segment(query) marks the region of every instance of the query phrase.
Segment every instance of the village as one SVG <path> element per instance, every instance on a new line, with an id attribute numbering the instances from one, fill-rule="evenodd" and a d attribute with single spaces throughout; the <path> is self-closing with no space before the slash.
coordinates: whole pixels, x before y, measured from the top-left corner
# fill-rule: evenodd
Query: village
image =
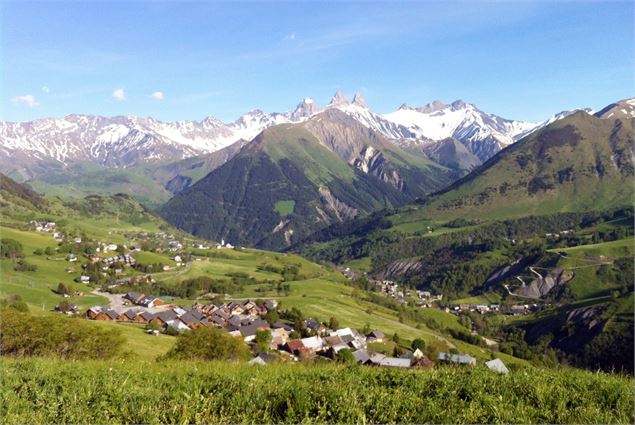
<path id="1" fill-rule="evenodd" d="M 268 313 L 275 312 L 271 317 L 284 317 L 284 312 L 277 312 L 278 303 L 274 300 L 268 300 L 260 303 L 250 300 L 213 304 L 195 304 L 190 308 L 164 304 L 158 297 L 136 293 L 127 293 L 124 298 L 145 309 L 130 309 L 120 312 L 108 308 L 92 307 L 86 313 L 87 319 L 139 324 L 145 324 L 147 333 L 157 335 L 161 332 L 173 335 L 203 327 L 217 327 L 254 348 L 259 338 L 267 344 L 267 350 L 258 352 L 249 365 L 264 365 L 272 361 L 335 360 L 345 350 L 349 351 L 356 364 L 394 368 L 408 369 L 414 367 L 434 368 L 436 363 L 476 366 L 477 360 L 468 354 L 440 352 L 435 362 L 431 360 L 418 347 L 397 357 L 388 355 L 369 348 L 370 343 L 381 344 L 389 340 L 381 330 L 374 330 L 364 334 L 351 327 L 329 329 L 323 322 L 308 318 L 295 323 L 281 319 L 271 323 L 266 318 L 270 317 Z M 499 358 L 484 363 L 487 367 L 499 373 L 510 372 Z"/>
<path id="2" fill-rule="evenodd" d="M 85 313 L 86 319 L 145 326 L 145 333 L 175 335 L 203 327 L 214 327 L 222 330 L 253 348 L 257 338 L 266 341 L 268 350 L 258 352 L 250 364 L 263 364 L 275 360 L 293 361 L 306 360 L 336 360 L 344 349 L 351 354 L 357 364 L 396 368 L 429 367 L 444 363 L 472 366 L 476 365 L 476 359 L 470 355 L 453 352 L 434 353 L 434 359 L 430 358 L 419 348 L 391 354 L 377 349 L 377 344 L 385 344 L 390 339 L 380 330 L 366 330 L 362 332 L 350 327 L 330 329 L 327 325 L 314 319 L 284 320 L 286 310 L 279 310 L 277 300 L 248 300 L 211 303 L 194 302 L 190 307 L 180 306 L 153 294 L 132 291 L 121 293 L 119 289 L 137 286 L 152 287 L 156 282 L 153 273 L 184 269 L 188 263 L 201 260 L 185 249 L 185 243 L 165 232 L 150 234 L 143 232 L 126 236 L 136 242 L 129 246 L 110 242 L 94 242 L 82 237 L 63 233 L 51 222 L 30 222 L 36 231 L 49 232 L 59 244 L 68 243 L 72 247 L 64 259 L 70 263 L 77 263 L 81 254 L 88 259 L 75 281 L 97 287 L 93 294 L 105 296 L 110 300 L 108 305 L 90 307 Z M 441 308 L 436 304 L 444 299 L 442 294 L 433 294 L 429 291 L 404 288 L 394 281 L 369 279 L 376 291 L 402 305 L 409 304 L 424 308 Z M 168 255 L 174 265 L 159 264 L 157 269 L 140 264 L 134 256 L 151 248 L 154 253 Z M 445 306 L 445 311 L 456 315 L 473 310 L 483 314 L 499 311 L 499 305 L 458 305 L 450 309 Z M 190 248 L 198 251 L 232 249 L 240 249 L 224 241 L 216 244 L 208 244 L 195 241 L 187 244 Z M 78 305 L 63 301 L 56 307 L 56 311 L 71 315 L 81 315 Z M 488 362 L 487 366 L 504 374 L 507 370 L 500 360 Z M 360 275 L 347 268 L 341 273 L 351 280 Z M 520 308 L 509 310 L 506 305 L 505 312 L 522 315 Z M 78 293 L 70 289 L 63 294 L 65 298 Z M 68 266 L 67 273 L 77 273 L 75 266 Z M 529 306 L 523 306 L 522 312 L 529 311 Z"/>

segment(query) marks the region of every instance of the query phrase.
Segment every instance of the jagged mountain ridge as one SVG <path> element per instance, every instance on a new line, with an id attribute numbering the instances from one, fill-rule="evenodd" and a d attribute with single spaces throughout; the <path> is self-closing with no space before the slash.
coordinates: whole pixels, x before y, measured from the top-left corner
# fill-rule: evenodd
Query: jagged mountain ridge
<path id="1" fill-rule="evenodd" d="M 265 128 L 282 123 L 300 122 L 326 109 L 340 109 L 366 126 L 380 132 L 389 139 L 404 139 L 435 140 L 437 130 L 403 125 L 390 117 L 397 113 L 382 115 L 371 111 L 359 93 L 351 103 L 338 91 L 326 108 L 321 108 L 310 98 L 303 99 L 292 112 L 280 113 L 267 113 L 257 109 L 248 112 L 232 123 L 225 123 L 213 117 L 198 121 L 163 122 L 155 119 L 124 116 L 107 117 L 90 115 L 69 115 L 62 118 L 49 118 L 20 123 L 0 121 L 0 151 L 4 160 L 0 162 L 2 172 L 29 178 L 36 174 L 34 164 L 45 167 L 49 162 L 66 165 L 75 161 L 85 161 L 110 167 L 127 167 L 144 163 L 173 161 L 217 151 L 240 140 L 250 140 Z M 466 133 L 454 138 L 464 143 L 478 139 L 481 133 L 487 136 L 491 131 L 475 132 L 473 127 L 462 129 Z M 531 127 L 526 123 L 502 120 L 506 123 L 521 123 L 508 126 L 511 132 Z M 503 119 L 493 116 L 494 121 Z"/>

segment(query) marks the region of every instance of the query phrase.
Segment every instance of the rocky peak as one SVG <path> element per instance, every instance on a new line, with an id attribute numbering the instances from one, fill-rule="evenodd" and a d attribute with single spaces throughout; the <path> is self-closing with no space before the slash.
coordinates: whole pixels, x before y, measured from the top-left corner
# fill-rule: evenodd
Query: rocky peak
<path id="1" fill-rule="evenodd" d="M 358 106 L 365 108 L 367 108 L 367 105 L 365 100 L 362 94 L 358 92 L 354 95 L 353 101 L 352 103 Z"/>
<path id="2" fill-rule="evenodd" d="M 337 91 L 331 100 L 328 106 L 330 107 L 334 107 L 345 106 L 349 104 L 351 104 L 350 103 L 346 97 L 339 91 Z"/>
<path id="3" fill-rule="evenodd" d="M 436 100 L 431 103 L 429 103 L 423 106 L 424 107 L 417 108 L 418 111 L 424 113 L 430 113 L 435 112 L 442 109 L 446 106 L 441 100 Z"/>
<path id="4" fill-rule="evenodd" d="M 308 117 L 318 112 L 318 108 L 314 100 L 310 98 L 306 97 L 300 102 L 298 104 L 294 111 L 291 114 L 291 119 L 295 121 L 304 118 Z"/>

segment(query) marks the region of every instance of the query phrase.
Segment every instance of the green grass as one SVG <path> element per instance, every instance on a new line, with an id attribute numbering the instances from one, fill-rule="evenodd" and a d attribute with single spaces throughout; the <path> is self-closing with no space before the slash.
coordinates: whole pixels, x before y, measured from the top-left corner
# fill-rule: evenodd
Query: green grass
<path id="1" fill-rule="evenodd" d="M 96 328 L 116 330 L 126 339 L 124 350 L 128 351 L 136 358 L 151 361 L 164 354 L 173 346 L 176 340 L 174 336 L 163 335 L 155 336 L 144 333 L 144 325 L 131 324 L 102 321 L 91 321 L 85 321 Z"/>
<path id="2" fill-rule="evenodd" d="M 28 232 L 0 226 L 0 234 L 2 238 L 8 238 L 20 241 L 23 246 L 26 261 L 30 264 L 37 266 L 37 270 L 33 272 L 15 272 L 13 262 L 8 259 L 0 260 L 0 297 L 5 297 L 9 294 L 16 294 L 21 296 L 35 311 L 50 310 L 60 302 L 63 298 L 54 292 L 57 286 L 61 282 L 84 294 L 80 297 L 70 297 L 69 301 L 77 304 L 82 308 L 106 302 L 106 298 L 88 294 L 93 290 L 89 286 L 72 281 L 80 274 L 81 268 L 79 264 L 62 261 L 49 260 L 45 255 L 39 256 L 32 253 L 37 248 L 53 247 L 57 245 L 49 233 Z M 70 274 L 66 272 L 66 267 L 73 266 L 77 272 Z M 66 255 L 58 255 L 63 258 Z"/>
<path id="3" fill-rule="evenodd" d="M 574 277 L 569 283 L 574 295 L 577 300 L 589 299 L 607 295 L 613 289 L 617 286 L 612 282 L 604 282 L 598 277 L 597 272 L 602 263 L 608 263 L 619 258 L 632 257 L 635 250 L 633 245 L 635 240 L 632 237 L 620 240 L 595 244 L 584 245 L 570 248 L 554 249 L 553 252 L 562 252 L 567 255 L 559 259 L 558 266 L 569 270 L 574 273 Z"/>
<path id="4" fill-rule="evenodd" d="M 342 264 L 343 269 L 344 268 L 348 267 L 355 271 L 360 272 L 370 272 L 372 269 L 371 257 L 364 257 L 362 258 L 353 260 L 346 263 Z"/>
<path id="5" fill-rule="evenodd" d="M 567 248 L 559 248 L 550 250 L 556 252 L 564 252 L 574 258 L 580 257 L 580 255 L 587 257 L 596 257 L 603 255 L 607 257 L 616 258 L 628 256 L 632 255 L 634 250 L 635 240 L 632 236 L 629 238 L 595 244 L 584 245 Z"/>
<path id="6" fill-rule="evenodd" d="M 285 217 L 293 213 L 294 212 L 295 204 L 295 200 L 283 200 L 285 201 L 280 201 L 276 202 L 274 206 L 274 210 L 280 214 L 280 216 Z"/>
<path id="7" fill-rule="evenodd" d="M 175 266 L 175 263 L 170 256 L 146 251 L 140 251 L 133 253 L 133 255 L 137 262 L 143 264 L 147 264 L 162 263 L 169 266 Z"/>
<path id="8" fill-rule="evenodd" d="M 1 359 L 0 366 L 2 372 L 0 413 L 5 423 L 250 423 L 566 423 L 633 423 L 633 378 L 567 369 L 514 372 L 506 376 L 498 375 L 480 366 L 473 369 L 448 367 L 431 370 L 403 371 L 366 367 L 346 367 L 335 365 L 270 364 L 264 367 L 250 367 L 243 364 L 219 363 L 116 361 L 90 361 L 68 362 L 40 359 L 17 360 Z"/>

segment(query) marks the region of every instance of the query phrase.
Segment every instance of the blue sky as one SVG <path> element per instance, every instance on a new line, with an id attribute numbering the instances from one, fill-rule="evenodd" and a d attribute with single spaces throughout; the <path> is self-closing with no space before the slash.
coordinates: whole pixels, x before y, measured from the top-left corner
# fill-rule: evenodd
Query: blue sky
<path id="1" fill-rule="evenodd" d="M 459 98 L 477 104 L 481 109 L 504 117 L 537 121 L 561 110 L 582 107 L 599 108 L 613 101 L 634 96 L 634 2 L 501 1 L 497 2 L 273 2 L 122 2 L 42 2 L 1 2 L 1 53 L 2 71 L 0 119 L 18 121 L 77 113 L 150 116 L 163 120 L 202 119 L 210 114 L 228 122 L 256 106 L 266 111 L 287 111 L 306 95 L 325 105 L 337 89 L 351 97 L 357 90 L 363 93 L 371 109 L 383 113 L 395 110 L 403 102 L 418 106 L 439 99 L 449 102 Z"/>

